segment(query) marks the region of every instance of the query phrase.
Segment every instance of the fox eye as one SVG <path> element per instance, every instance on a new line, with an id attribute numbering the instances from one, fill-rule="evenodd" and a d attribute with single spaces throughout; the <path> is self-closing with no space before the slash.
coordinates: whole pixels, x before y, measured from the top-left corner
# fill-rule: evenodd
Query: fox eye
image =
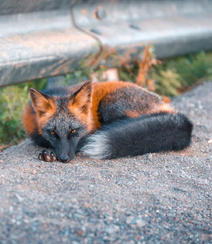
<path id="1" fill-rule="evenodd" d="M 74 130 L 70 130 L 70 134 L 71 132 L 72 134 L 76 132 L 76 129 L 72 129 Z"/>
<path id="2" fill-rule="evenodd" d="M 72 136 L 70 135 L 74 135 L 72 134 L 76 133 L 77 129 L 70 129 L 69 132 L 68 138 L 70 139 Z"/>
<path id="3" fill-rule="evenodd" d="M 57 138 L 59 138 L 58 134 L 53 130 L 54 131 L 51 131 L 49 132 Z"/>

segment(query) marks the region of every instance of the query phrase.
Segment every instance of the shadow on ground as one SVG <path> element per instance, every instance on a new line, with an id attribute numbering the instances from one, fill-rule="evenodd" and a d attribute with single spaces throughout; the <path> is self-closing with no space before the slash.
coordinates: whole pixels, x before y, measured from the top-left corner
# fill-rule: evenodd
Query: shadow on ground
<path id="1" fill-rule="evenodd" d="M 212 82 L 209 82 L 174 100 L 173 104 L 179 112 L 185 113 L 194 123 L 193 141 L 191 147 L 178 153 L 173 152 L 156 154 L 150 154 L 137 157 L 101 161 L 78 156 L 69 164 L 58 163 L 49 163 L 38 161 L 37 156 L 40 148 L 34 146 L 29 139 L 18 145 L 5 150 L 0 156 L 0 243 L 107 243 L 207 243 L 212 242 L 211 210 L 212 142 Z"/>

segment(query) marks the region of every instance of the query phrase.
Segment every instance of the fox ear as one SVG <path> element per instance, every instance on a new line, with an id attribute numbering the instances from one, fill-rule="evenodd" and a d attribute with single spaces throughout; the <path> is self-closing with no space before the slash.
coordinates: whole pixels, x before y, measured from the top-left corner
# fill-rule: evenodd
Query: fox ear
<path id="1" fill-rule="evenodd" d="M 76 109 L 81 112 L 83 113 L 87 113 L 89 108 L 91 104 L 92 98 L 92 82 L 90 81 L 86 81 L 80 88 L 80 89 L 75 92 L 71 97 L 71 99 L 68 105 L 69 110 Z"/>
<path id="2" fill-rule="evenodd" d="M 53 108 L 51 101 L 49 96 L 40 92 L 33 88 L 30 88 L 29 94 L 32 101 L 33 107 L 35 111 L 39 117 L 47 113 L 52 112 Z"/>

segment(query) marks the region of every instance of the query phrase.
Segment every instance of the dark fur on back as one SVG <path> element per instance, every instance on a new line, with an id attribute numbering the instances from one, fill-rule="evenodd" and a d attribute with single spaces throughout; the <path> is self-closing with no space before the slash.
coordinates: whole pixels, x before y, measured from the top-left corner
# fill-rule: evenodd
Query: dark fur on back
<path id="1" fill-rule="evenodd" d="M 108 124 L 115 121 L 119 119 L 125 119 L 129 117 L 126 113 L 126 111 L 137 112 L 135 113 L 142 114 L 146 114 L 150 112 L 153 108 L 155 104 L 160 103 L 161 100 L 159 96 L 148 91 L 144 89 L 139 89 L 136 87 L 128 87 L 120 89 L 119 89 L 109 94 L 100 102 L 98 110 L 100 120 L 101 124 Z"/>
<path id="2" fill-rule="evenodd" d="M 134 156 L 149 153 L 174 150 L 177 151 L 189 146 L 191 140 L 192 124 L 185 115 L 181 114 L 160 113 L 156 114 L 146 115 L 135 118 L 131 118 L 120 120 L 104 126 L 91 137 L 87 138 L 86 143 L 82 150 L 86 154 L 91 157 L 103 159 L 108 159 L 129 156 Z"/>

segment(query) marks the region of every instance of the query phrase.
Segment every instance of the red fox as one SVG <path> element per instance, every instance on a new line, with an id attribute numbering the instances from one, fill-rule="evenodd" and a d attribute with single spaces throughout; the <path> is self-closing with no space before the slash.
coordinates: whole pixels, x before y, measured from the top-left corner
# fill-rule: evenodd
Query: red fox
<path id="1" fill-rule="evenodd" d="M 53 161 L 58 160 L 62 162 L 68 162 L 74 158 L 76 152 L 80 152 L 90 157 L 100 159 L 112 159 L 127 156 L 134 156 L 149 153 L 176 150 L 180 150 L 188 146 L 191 142 L 192 124 L 188 118 L 184 115 L 176 112 L 167 104 L 162 101 L 158 95 L 132 83 L 119 81 L 94 83 L 88 81 L 83 84 L 67 87 L 54 88 L 41 92 L 31 88 L 30 93 L 31 102 L 27 104 L 23 114 L 23 124 L 26 131 L 37 145 L 47 148 L 40 152 L 39 159 L 45 161 Z"/>

